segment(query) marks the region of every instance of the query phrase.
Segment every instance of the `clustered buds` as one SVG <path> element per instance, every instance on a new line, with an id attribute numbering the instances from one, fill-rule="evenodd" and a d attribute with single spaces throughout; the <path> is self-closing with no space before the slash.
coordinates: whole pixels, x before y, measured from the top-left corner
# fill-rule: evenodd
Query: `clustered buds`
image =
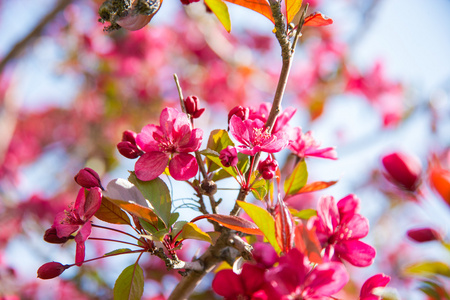
<path id="1" fill-rule="evenodd" d="M 74 178 L 75 181 L 82 187 L 89 189 L 94 187 L 98 187 L 104 190 L 104 188 L 102 187 L 99 175 L 93 170 L 90 168 L 85 168 L 80 170 Z"/>
<path id="2" fill-rule="evenodd" d="M 139 149 L 136 143 L 136 139 L 137 133 L 134 132 L 130 130 L 128 130 L 123 132 L 122 141 L 118 143 L 117 147 L 119 152 L 125 157 L 130 159 L 134 159 L 137 158 L 143 154 L 143 151 Z"/>
<path id="3" fill-rule="evenodd" d="M 244 121 L 245 120 L 249 118 L 250 110 L 248 107 L 239 106 L 235 106 L 232 110 L 231 109 L 228 115 L 228 124 L 230 121 L 232 116 L 235 115 Z"/>
<path id="4" fill-rule="evenodd" d="M 61 263 L 57 262 L 50 262 L 43 265 L 38 269 L 37 273 L 37 277 L 43 279 L 51 279 L 57 277 L 63 273 L 64 271 L 70 267 L 70 265 L 62 265 Z"/>
<path id="5" fill-rule="evenodd" d="M 276 171 L 278 167 L 278 164 L 276 160 L 275 160 L 269 155 L 266 160 L 262 161 L 260 161 L 258 166 L 258 170 L 264 179 L 269 180 L 275 177 Z"/>
<path id="6" fill-rule="evenodd" d="M 198 97 L 194 96 L 190 96 L 185 99 L 184 100 L 185 107 L 186 109 L 186 113 L 191 116 L 195 119 L 200 117 L 203 113 L 205 110 L 205 108 L 203 108 L 199 109 L 200 102 L 199 101 Z"/>
<path id="7" fill-rule="evenodd" d="M 386 177 L 396 185 L 400 188 L 408 191 L 412 192 L 416 191 L 420 184 L 421 180 L 422 167 L 419 159 L 414 156 L 399 152 L 394 152 L 383 157 L 382 162 L 384 167 L 387 172 Z"/>
<path id="8" fill-rule="evenodd" d="M 220 156 L 219 157 L 223 166 L 225 167 L 236 166 L 238 162 L 237 151 L 238 150 L 234 147 L 232 146 L 228 146 L 220 152 Z"/>

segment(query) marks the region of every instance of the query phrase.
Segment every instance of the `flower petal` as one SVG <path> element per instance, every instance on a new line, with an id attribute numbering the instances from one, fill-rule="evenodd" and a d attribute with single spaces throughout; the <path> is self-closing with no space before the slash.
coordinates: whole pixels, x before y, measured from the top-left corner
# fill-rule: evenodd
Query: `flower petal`
<path id="1" fill-rule="evenodd" d="M 331 262 L 325 263 L 319 265 L 310 273 L 305 281 L 305 288 L 304 290 L 308 296 L 330 296 L 336 293 L 342 289 L 346 284 L 349 280 L 349 276 L 343 264 L 336 262 Z"/>
<path id="2" fill-rule="evenodd" d="M 322 196 L 319 200 L 317 213 L 324 227 L 329 235 L 333 233 L 338 224 L 339 224 L 340 220 L 338 209 L 333 197 L 331 196 Z"/>
<path id="3" fill-rule="evenodd" d="M 77 230 L 78 230 L 79 226 L 78 224 L 73 224 L 69 223 L 66 221 L 67 217 L 66 212 L 59 212 L 55 217 L 55 219 L 53 225 L 55 227 L 57 234 L 58 238 L 68 237 Z"/>
<path id="4" fill-rule="evenodd" d="M 76 251 L 75 262 L 77 266 L 81 266 L 85 258 L 85 242 L 88 238 L 90 236 L 92 227 L 90 222 L 86 222 L 81 228 L 75 237 L 75 241 L 77 245 L 76 247 Z"/>
<path id="5" fill-rule="evenodd" d="M 336 255 L 342 259 L 347 260 L 351 264 L 358 267 L 366 267 L 372 264 L 374 259 L 376 255 L 376 251 L 373 247 L 362 242 L 358 240 L 349 240 L 351 241 L 342 242 L 335 245 L 335 251 Z"/>
<path id="6" fill-rule="evenodd" d="M 172 177 L 177 180 L 187 180 L 193 177 L 197 174 L 198 170 L 198 165 L 196 160 L 194 156 L 190 154 L 184 153 L 175 154 L 169 164 L 169 170 Z"/>
<path id="7" fill-rule="evenodd" d="M 377 274 L 373 276 L 366 280 L 361 289 L 360 294 L 360 300 L 378 300 L 380 297 L 373 295 L 372 292 L 375 288 L 380 287 L 385 287 L 389 282 L 391 278 L 388 276 L 384 274 Z"/>
<path id="8" fill-rule="evenodd" d="M 351 229 L 351 235 L 350 239 L 359 239 L 365 237 L 369 232 L 369 223 L 367 219 L 361 215 L 358 214 L 354 214 L 349 220 L 346 220 L 346 224 L 342 226 L 344 227 L 350 231 Z"/>
<path id="9" fill-rule="evenodd" d="M 148 152 L 159 151 L 159 142 L 155 141 L 154 134 L 158 132 L 160 136 L 161 135 L 161 131 L 158 126 L 151 124 L 144 126 L 141 131 L 141 133 L 137 134 L 136 139 L 136 143 L 143 151 Z"/>
<path id="10" fill-rule="evenodd" d="M 164 172 L 165 169 L 169 160 L 168 154 L 161 152 L 149 152 L 142 155 L 138 160 L 135 165 L 135 172 L 138 179 L 145 181 L 149 181 L 154 179 Z"/>
<path id="11" fill-rule="evenodd" d="M 247 125 L 243 120 L 235 115 L 233 115 L 230 120 L 230 124 L 229 125 L 230 131 L 234 138 L 240 142 L 241 144 L 248 145 L 250 140 L 250 137 Z"/>
<path id="12" fill-rule="evenodd" d="M 218 294 L 228 299 L 236 299 L 240 295 L 245 295 L 245 291 L 242 282 L 239 277 L 240 276 L 236 274 L 230 269 L 226 269 L 218 272 L 213 280 L 212 285 L 213 290 Z"/>
<path id="13" fill-rule="evenodd" d="M 265 279 L 264 280 L 265 269 L 262 268 L 255 265 L 249 264 L 247 263 L 243 265 L 242 273 L 240 275 L 241 279 L 243 282 L 244 288 L 247 294 L 252 294 L 257 291 L 263 288 L 264 287 Z"/>
<path id="14" fill-rule="evenodd" d="M 84 214 L 83 219 L 86 220 L 90 219 L 97 211 L 100 207 L 101 206 L 102 194 L 101 189 L 97 187 L 88 190 L 86 197 L 86 200 L 84 205 L 84 209 L 85 213 Z"/>

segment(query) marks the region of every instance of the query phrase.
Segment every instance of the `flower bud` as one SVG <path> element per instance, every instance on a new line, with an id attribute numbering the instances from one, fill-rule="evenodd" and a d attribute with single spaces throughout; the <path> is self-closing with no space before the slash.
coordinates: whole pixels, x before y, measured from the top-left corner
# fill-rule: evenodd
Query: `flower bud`
<path id="1" fill-rule="evenodd" d="M 435 230 L 431 228 L 420 228 L 416 229 L 411 229 L 407 231 L 407 234 L 409 238 L 416 242 L 421 243 L 432 241 L 435 241 L 442 240 L 442 237 L 440 233 Z"/>
<path id="2" fill-rule="evenodd" d="M 47 229 L 44 235 L 44 240 L 49 243 L 58 244 L 63 244 L 72 237 L 68 236 L 70 237 L 63 237 L 61 238 L 57 236 L 57 231 L 55 227 L 53 225 L 51 228 Z"/>
<path id="3" fill-rule="evenodd" d="M 194 96 L 188 96 L 184 101 L 185 106 L 186 110 L 186 113 L 190 115 L 194 118 L 198 118 L 202 115 L 205 110 L 205 108 L 199 109 L 200 102 L 199 101 L 198 97 Z"/>
<path id="4" fill-rule="evenodd" d="M 138 147 L 136 143 L 136 139 L 137 133 L 136 133 L 132 131 L 128 130 L 123 132 L 122 140 L 117 146 L 119 152 L 125 157 L 130 159 L 134 159 L 142 155 L 144 153 Z"/>
<path id="5" fill-rule="evenodd" d="M 210 196 L 214 195 L 217 191 L 217 186 L 215 182 L 211 180 L 203 180 L 200 186 L 203 191 L 204 194 Z"/>
<path id="6" fill-rule="evenodd" d="M 273 178 L 275 176 L 277 168 L 278 168 L 278 164 L 276 160 L 273 160 L 271 156 L 268 156 L 266 160 L 260 162 L 258 166 L 258 170 L 264 179 L 269 180 Z"/>
<path id="7" fill-rule="evenodd" d="M 71 266 L 67 265 L 62 265 L 61 263 L 57 262 L 50 262 L 43 265 L 38 269 L 37 273 L 37 277 L 43 279 L 51 279 L 57 277 L 63 273 L 63 272 Z"/>
<path id="8" fill-rule="evenodd" d="M 219 157 L 223 166 L 228 167 L 232 166 L 236 166 L 238 162 L 237 151 L 235 147 L 231 146 L 228 146 L 220 152 L 220 156 Z"/>
<path id="9" fill-rule="evenodd" d="M 395 152 L 390 154 L 383 157 L 382 162 L 384 167 L 387 172 L 386 176 L 388 180 L 389 180 L 402 189 L 413 192 L 416 191 L 420 184 L 421 180 L 422 167 L 420 162 L 418 158 L 414 156 L 405 154 L 400 152 Z"/>
<path id="10" fill-rule="evenodd" d="M 83 170 L 82 168 L 74 178 L 77 183 L 78 184 L 82 187 L 89 189 L 89 188 L 98 187 L 102 189 L 103 190 L 100 179 L 99 175 L 93 170 L 90 168 L 84 168 Z"/>
<path id="11" fill-rule="evenodd" d="M 228 123 L 229 123 L 232 116 L 235 115 L 243 120 L 243 121 L 249 118 L 250 109 L 247 107 L 240 106 L 236 106 L 229 112 L 228 117 Z"/>

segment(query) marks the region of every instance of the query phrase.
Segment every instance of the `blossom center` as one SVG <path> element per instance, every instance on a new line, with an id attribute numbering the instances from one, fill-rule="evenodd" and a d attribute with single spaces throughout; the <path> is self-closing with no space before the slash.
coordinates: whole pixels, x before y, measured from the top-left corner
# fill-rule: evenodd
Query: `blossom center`
<path id="1" fill-rule="evenodd" d="M 253 146 L 261 145 L 266 143 L 267 141 L 271 139 L 271 135 L 268 131 L 267 128 L 253 128 L 253 132 L 254 138 L 252 142 Z"/>

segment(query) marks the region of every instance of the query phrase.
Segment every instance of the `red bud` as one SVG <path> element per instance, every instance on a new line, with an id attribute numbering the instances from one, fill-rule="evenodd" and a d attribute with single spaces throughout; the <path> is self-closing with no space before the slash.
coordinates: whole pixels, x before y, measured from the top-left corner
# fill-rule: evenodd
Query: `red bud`
<path id="1" fill-rule="evenodd" d="M 102 189 L 103 189 L 100 179 L 99 175 L 93 170 L 89 168 L 84 168 L 83 170 L 82 168 L 74 178 L 75 180 L 80 186 L 88 189 L 94 187 L 98 187 Z"/>
<path id="2" fill-rule="evenodd" d="M 52 226 L 51 228 L 47 229 L 44 235 L 44 240 L 49 243 L 58 244 L 64 244 L 68 239 L 69 241 L 70 237 L 64 237 L 60 238 L 57 236 L 57 232 L 56 228 Z"/>
<path id="3" fill-rule="evenodd" d="M 67 265 L 62 265 L 61 263 L 57 262 L 50 262 L 43 265 L 38 269 L 37 273 L 37 277 L 43 279 L 51 279 L 57 277 L 63 273 L 63 272 L 71 266 Z"/>
<path id="4" fill-rule="evenodd" d="M 420 161 L 417 157 L 403 153 L 399 152 L 395 152 L 390 154 L 383 157 L 382 162 L 387 172 L 387 178 L 399 187 L 408 191 L 415 192 L 420 184 L 421 180 L 422 167 Z"/>
<path id="5" fill-rule="evenodd" d="M 416 229 L 411 229 L 407 231 L 407 234 L 409 238 L 415 241 L 420 243 L 432 241 L 441 240 L 442 238 L 441 234 L 435 230 L 431 228 L 418 228 Z"/>

